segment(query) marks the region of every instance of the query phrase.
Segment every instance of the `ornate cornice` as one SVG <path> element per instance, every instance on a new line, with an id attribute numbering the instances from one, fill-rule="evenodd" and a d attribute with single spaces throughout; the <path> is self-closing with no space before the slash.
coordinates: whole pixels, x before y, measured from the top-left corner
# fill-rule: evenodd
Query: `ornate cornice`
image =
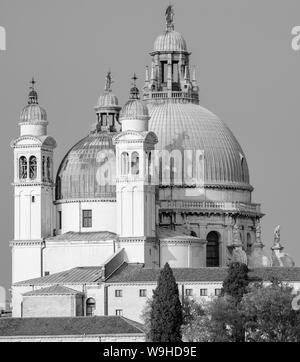
<path id="1" fill-rule="evenodd" d="M 42 247 L 44 243 L 43 239 L 40 239 L 36 240 L 14 240 L 10 241 L 9 245 L 10 247 L 19 246 L 38 246 Z"/>
<path id="2" fill-rule="evenodd" d="M 90 202 L 116 202 L 116 198 L 81 198 L 78 198 L 74 199 L 67 199 L 55 200 L 54 203 L 55 204 L 57 205 L 67 203 L 73 203 Z"/>

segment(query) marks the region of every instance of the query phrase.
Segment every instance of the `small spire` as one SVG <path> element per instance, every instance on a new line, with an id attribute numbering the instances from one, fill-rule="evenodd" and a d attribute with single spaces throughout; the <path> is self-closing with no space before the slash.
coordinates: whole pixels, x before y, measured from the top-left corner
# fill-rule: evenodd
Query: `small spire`
<path id="1" fill-rule="evenodd" d="M 151 82 L 154 82 L 156 79 L 156 67 L 154 62 L 152 62 L 151 73 Z"/>
<path id="2" fill-rule="evenodd" d="M 190 80 L 189 67 L 187 66 L 185 66 L 185 71 L 184 78 L 187 82 L 188 81 Z"/>
<path id="3" fill-rule="evenodd" d="M 38 96 L 36 91 L 35 90 L 34 86 L 36 82 L 34 79 L 34 77 L 32 77 L 32 81 L 31 79 L 30 84 L 31 84 L 29 88 L 30 90 L 28 98 L 28 104 L 38 104 Z"/>
<path id="4" fill-rule="evenodd" d="M 196 83 L 196 67 L 194 66 L 193 68 L 192 81 L 195 85 Z"/>
<path id="5" fill-rule="evenodd" d="M 134 80 L 132 82 L 132 86 L 133 86 L 130 91 L 130 99 L 139 99 L 139 91 L 137 87 L 136 86 L 136 82 L 138 78 L 136 75 L 136 73 L 134 73 L 133 77 L 130 79 Z"/>
<path id="6" fill-rule="evenodd" d="M 167 28 L 166 30 L 169 31 L 173 31 L 174 29 L 174 25 L 173 21 L 174 19 L 174 12 L 173 5 L 170 4 L 167 8 L 165 12 L 165 13 Z"/>
<path id="7" fill-rule="evenodd" d="M 30 89 L 34 90 L 34 86 L 36 82 L 34 79 L 34 77 L 33 76 L 31 82 L 30 80 L 31 87 L 30 85 Z"/>
<path id="8" fill-rule="evenodd" d="M 148 66 L 146 66 L 145 77 L 145 82 L 148 83 L 149 81 L 149 70 Z"/>

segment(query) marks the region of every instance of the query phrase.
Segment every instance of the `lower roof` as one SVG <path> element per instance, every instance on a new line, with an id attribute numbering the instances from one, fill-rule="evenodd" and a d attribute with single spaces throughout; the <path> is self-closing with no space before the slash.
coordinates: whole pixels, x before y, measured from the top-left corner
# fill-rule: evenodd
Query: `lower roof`
<path id="1" fill-rule="evenodd" d="M 49 287 L 48 287 L 30 291 L 22 294 L 24 295 L 22 296 L 35 296 L 54 295 L 79 295 L 83 294 L 83 293 L 73 289 L 60 285 L 54 285 Z"/>
<path id="2" fill-rule="evenodd" d="M 74 284 L 98 284 L 104 282 L 103 273 L 103 267 L 78 267 L 65 271 L 42 277 L 18 282 L 13 286 L 40 286 L 45 285 L 49 286 L 55 284 L 65 285 Z M 156 283 L 161 269 L 157 268 L 147 268 L 141 263 L 131 263 L 129 264 L 124 262 L 113 274 L 104 281 L 107 283 L 127 283 L 151 282 Z M 172 268 L 176 281 L 181 283 L 188 282 L 221 282 L 226 278 L 228 267 L 204 267 L 200 268 Z M 291 282 L 300 281 L 300 267 L 266 267 L 262 268 L 256 268 L 249 271 L 249 278 L 253 280 L 262 280 L 267 281 L 275 277 L 282 281 Z"/>
<path id="3" fill-rule="evenodd" d="M 121 316 L 96 316 L 92 317 L 61 317 L 39 318 L 0 318 L 0 338 L 4 336 L 43 336 L 64 335 L 73 336 L 86 335 L 137 334 L 144 334 L 143 325 L 134 321 L 128 319 Z"/>
<path id="4" fill-rule="evenodd" d="M 91 266 L 87 267 L 78 267 L 41 277 L 31 279 L 14 283 L 15 286 L 28 285 L 41 285 L 64 284 L 72 284 L 93 283 L 97 283 L 101 282 L 103 274 L 103 267 L 99 266 Z"/>
<path id="5" fill-rule="evenodd" d="M 109 283 L 118 283 L 149 282 L 157 282 L 161 268 L 159 269 L 145 268 L 143 264 L 129 264 L 125 263 L 110 277 L 105 281 Z M 226 277 L 228 269 L 227 267 L 205 267 L 201 268 L 173 268 L 173 273 L 177 282 L 222 282 Z M 282 281 L 290 282 L 293 281 L 300 281 L 300 267 L 265 267 L 263 268 L 256 268 L 249 271 L 249 278 L 253 280 L 259 280 L 268 281 L 274 277 Z"/>
<path id="6" fill-rule="evenodd" d="M 45 240 L 50 241 L 68 241 L 72 242 L 73 241 L 92 241 L 90 242 L 101 241 L 112 240 L 116 239 L 116 234 L 112 232 L 107 231 L 89 232 L 76 232 L 70 231 L 63 234 L 50 237 Z"/>

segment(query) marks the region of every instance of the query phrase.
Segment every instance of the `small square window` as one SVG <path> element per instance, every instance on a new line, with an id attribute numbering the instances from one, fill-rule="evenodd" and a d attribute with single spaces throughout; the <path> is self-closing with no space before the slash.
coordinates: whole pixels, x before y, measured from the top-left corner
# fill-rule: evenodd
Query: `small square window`
<path id="1" fill-rule="evenodd" d="M 123 295 L 122 291 L 123 292 L 124 291 L 120 290 L 115 290 L 115 297 L 122 297 Z"/>
<path id="2" fill-rule="evenodd" d="M 142 297 L 146 297 L 147 295 L 147 290 L 145 289 L 140 289 L 139 292 L 139 296 Z"/>
<path id="3" fill-rule="evenodd" d="M 217 288 L 215 290 L 215 296 L 217 296 L 221 295 L 221 290 L 223 289 Z"/>
<path id="4" fill-rule="evenodd" d="M 92 227 L 92 210 L 82 210 L 82 227 L 86 227 L 87 228 Z"/>
<path id="5" fill-rule="evenodd" d="M 123 314 L 123 310 L 121 309 L 116 309 L 115 314 L 118 316 L 122 316 Z"/>
<path id="6" fill-rule="evenodd" d="M 50 272 L 49 271 L 45 271 L 44 274 L 44 276 L 46 276 L 50 275 Z"/>
<path id="7" fill-rule="evenodd" d="M 193 289 L 186 289 L 185 291 L 185 295 L 188 296 L 192 296 L 193 294 Z"/>
<path id="8" fill-rule="evenodd" d="M 207 296 L 207 289 L 200 289 L 200 296 Z"/>

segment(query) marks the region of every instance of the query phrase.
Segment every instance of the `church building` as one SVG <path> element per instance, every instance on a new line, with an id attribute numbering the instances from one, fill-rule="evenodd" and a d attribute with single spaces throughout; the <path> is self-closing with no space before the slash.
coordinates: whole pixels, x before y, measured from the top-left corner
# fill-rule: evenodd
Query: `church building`
<path id="1" fill-rule="evenodd" d="M 150 64 L 145 71 L 145 82 L 141 92 L 137 86 L 137 76 L 133 76 L 128 100 L 122 108 L 112 89 L 112 75 L 108 71 L 104 90 L 95 107 L 95 121 L 89 133 L 72 147 L 62 160 L 55 176 L 53 158 L 57 144 L 47 131 L 48 121 L 45 109 L 40 106 L 34 79 L 32 80 L 27 105 L 23 108 L 20 118 L 20 135 L 11 143 L 14 153 L 14 239 L 10 242 L 12 253 L 12 291 L 13 317 L 61 317 L 122 315 L 132 320 L 141 321 L 141 313 L 156 284 L 160 269 L 168 262 L 174 271 L 182 297 L 208 298 L 219 294 L 228 264 L 233 260 L 247 264 L 253 274 L 265 280 L 273 273 L 300 288 L 300 272 L 289 255 L 283 252 L 280 240 L 280 231 L 277 227 L 271 258 L 265 254 L 261 234 L 260 220 L 263 216 L 260 205 L 252 202 L 252 188 L 246 157 L 239 143 L 227 125 L 214 114 L 200 105 L 196 72 L 190 65 L 191 54 L 182 35 L 174 29 L 174 10 L 170 5 L 166 12 L 166 27 L 164 33 L 156 38 L 153 49 L 150 53 Z"/>

